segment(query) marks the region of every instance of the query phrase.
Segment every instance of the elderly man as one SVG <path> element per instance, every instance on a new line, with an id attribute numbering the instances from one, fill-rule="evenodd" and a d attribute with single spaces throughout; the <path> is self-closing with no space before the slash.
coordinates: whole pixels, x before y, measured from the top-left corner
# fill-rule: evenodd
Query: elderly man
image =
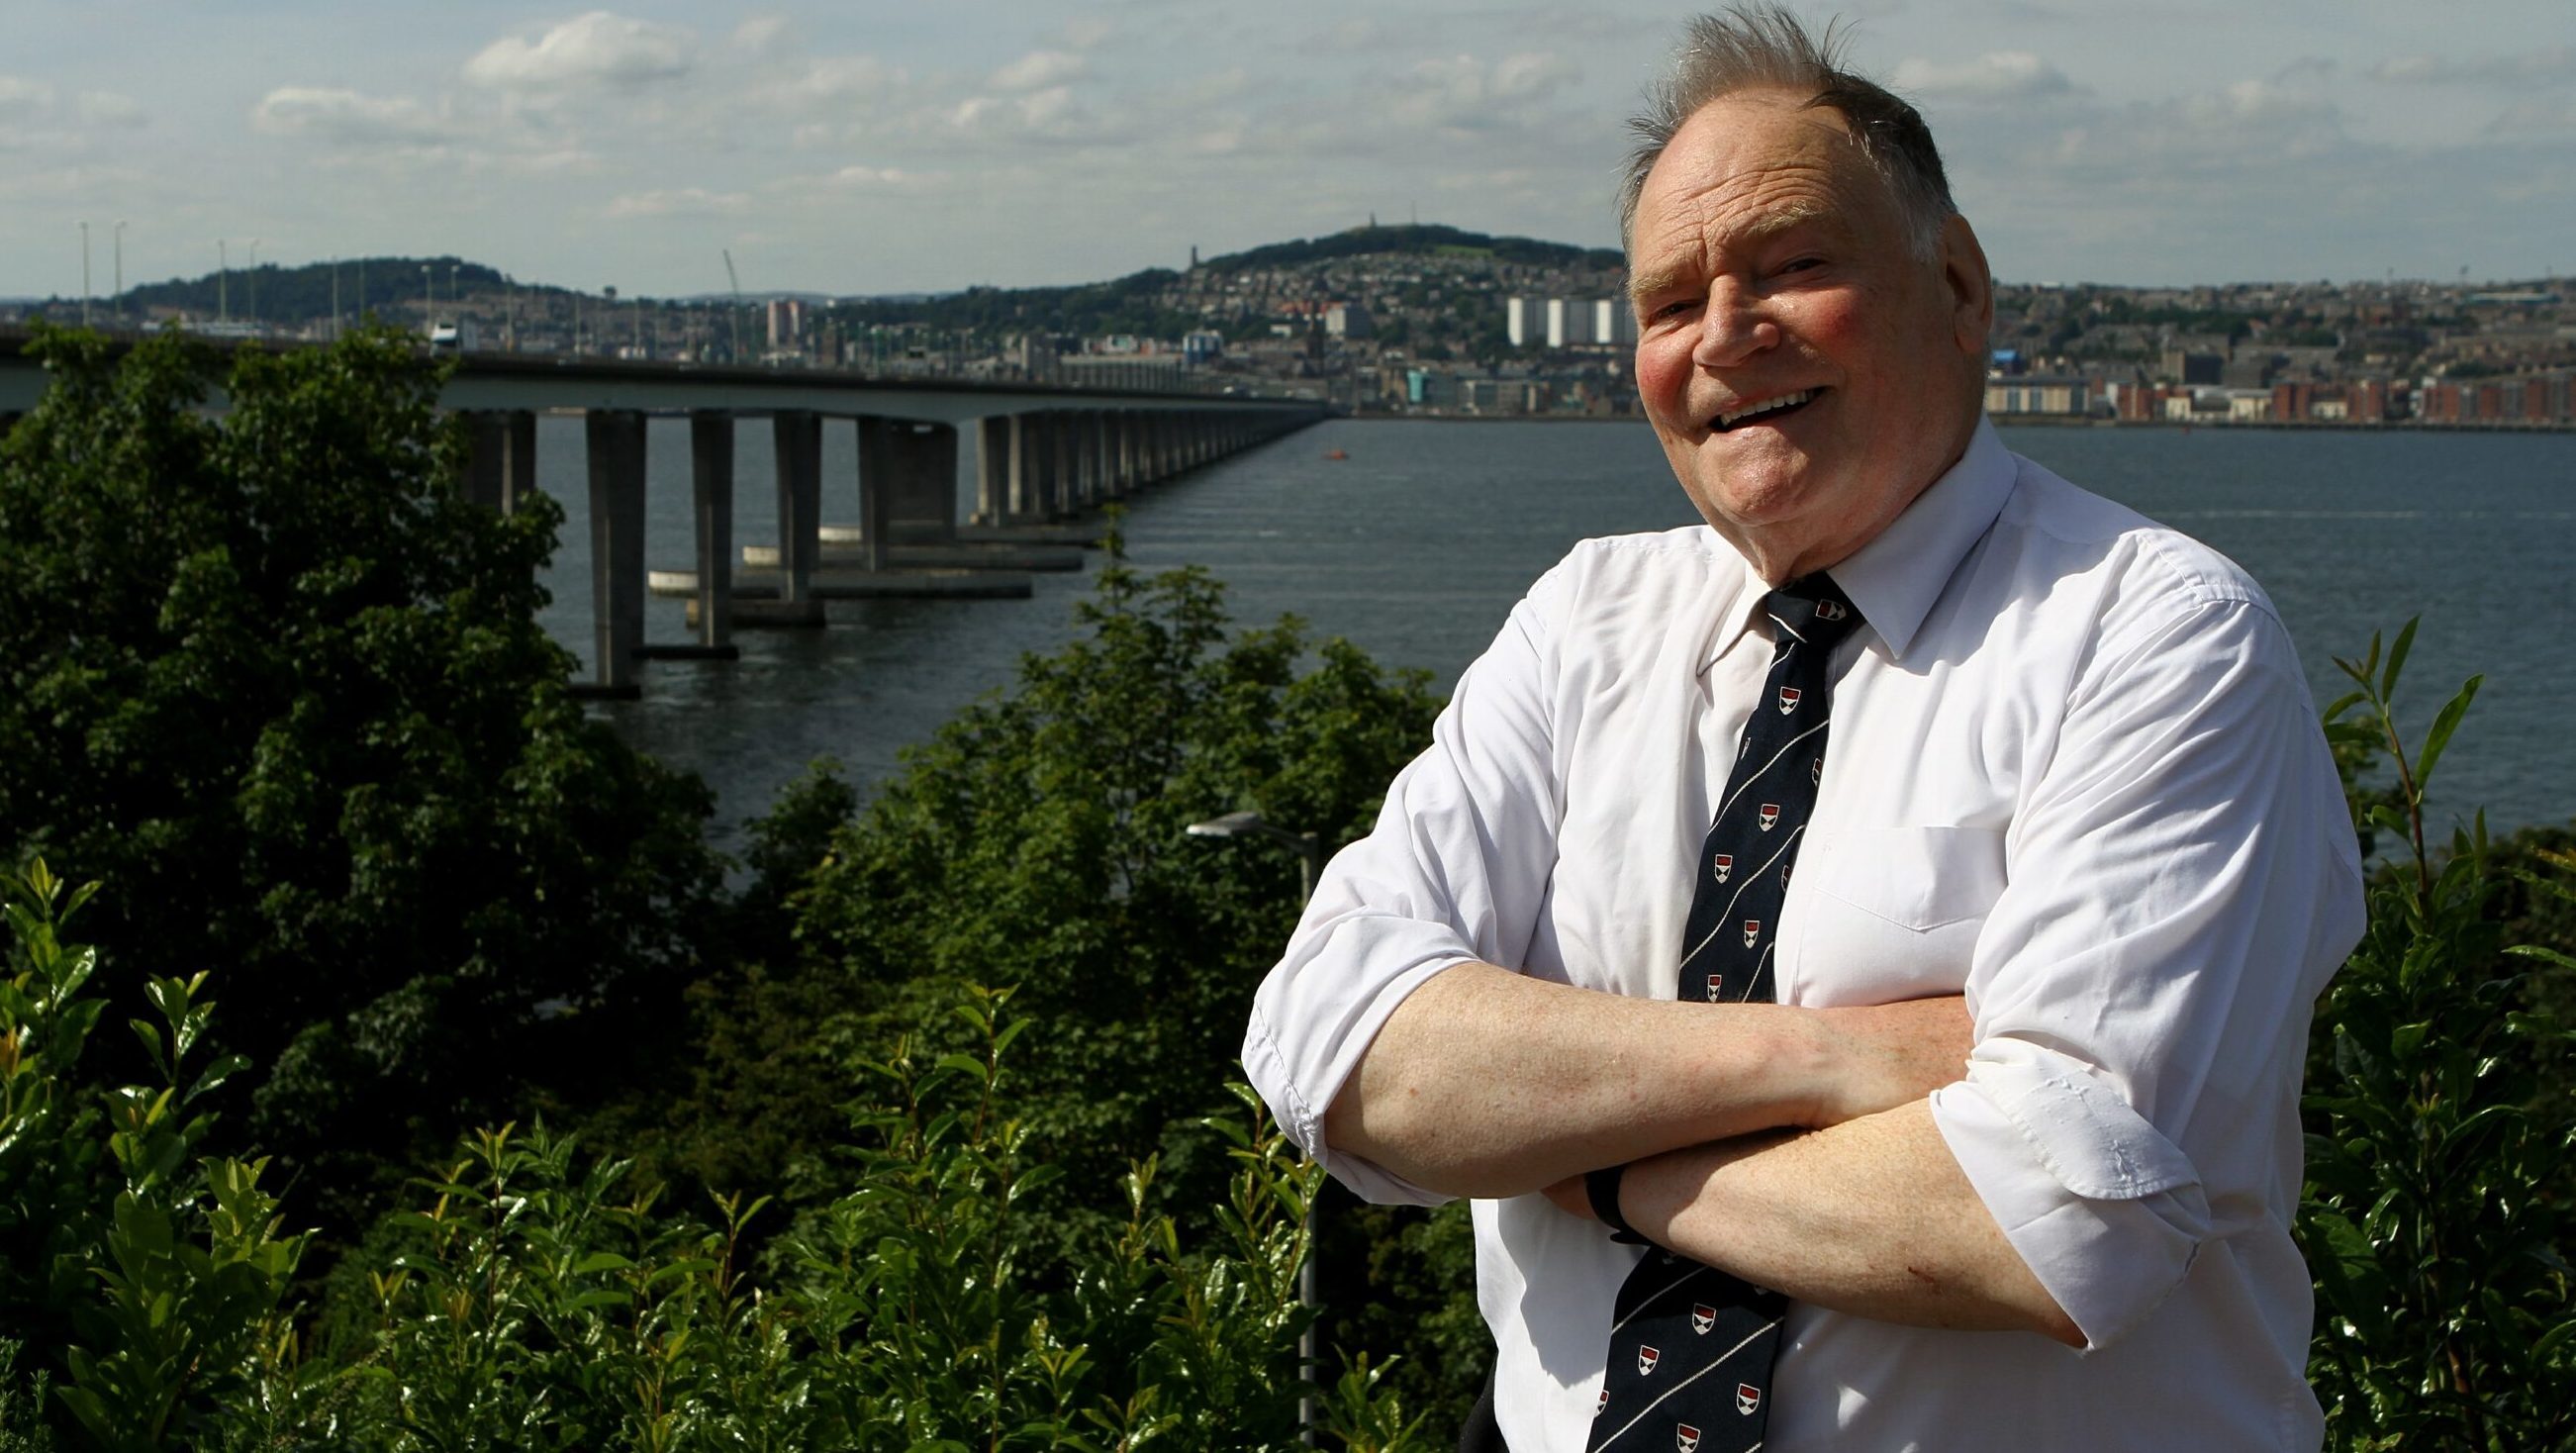
<path id="1" fill-rule="evenodd" d="M 1474 1199 L 1481 1305 L 1499 1344 L 1492 1409 L 1510 1449 L 2314 1449 L 2322 1420 L 2303 1379 L 2310 1283 L 2288 1228 L 2301 1177 L 2296 1097 L 2310 1005 L 2361 929 L 2354 837 L 2291 643 L 2263 593 L 2228 560 L 2009 453 L 1980 416 L 1991 279 L 1915 110 L 1837 65 L 1785 12 L 1763 7 L 1698 22 L 1648 116 L 1623 197 L 1643 406 L 1705 528 L 1584 542 L 1529 590 L 1390 793 L 1375 833 L 1338 856 L 1255 1006 L 1244 1061 L 1281 1123 L 1341 1180 L 1373 1200 Z"/>

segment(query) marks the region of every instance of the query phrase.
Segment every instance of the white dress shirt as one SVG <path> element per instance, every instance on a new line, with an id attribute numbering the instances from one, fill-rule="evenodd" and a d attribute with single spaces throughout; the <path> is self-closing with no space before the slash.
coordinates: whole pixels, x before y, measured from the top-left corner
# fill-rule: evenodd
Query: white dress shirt
<path id="1" fill-rule="evenodd" d="M 2355 837 L 2295 653 L 2267 598 L 2231 561 L 2008 452 L 1982 423 L 1966 455 L 1874 542 L 1830 571 L 1867 620 L 1837 654 L 1832 736 L 1816 809 L 1781 918 L 1776 976 L 1780 1002 L 1823 1007 L 1964 992 L 1977 1039 L 1963 1079 L 1932 1096 L 1934 1121 L 1988 1210 L 2090 1344 L 2080 1353 L 2034 1334 L 1924 1330 L 1793 1304 L 1784 1327 L 1768 1450 L 2315 1450 L 2323 1430 L 2305 1375 L 2311 1281 L 2288 1232 L 2302 1177 L 2297 1097 L 2311 1005 L 2363 926 Z M 1430 976 L 1469 959 L 1619 995 L 1672 998 L 1696 855 L 1772 655 L 1759 578 L 1715 532 L 1699 528 L 1584 542 L 1534 585 L 1437 721 L 1433 745 L 1395 779 L 1374 833 L 1335 857 L 1282 961 L 1259 989 L 1243 1054 L 1250 1077 L 1293 1138 L 1366 1198 L 1430 1203 L 1442 1199 L 1324 1141 L 1322 1115 L 1395 1005 Z M 1582 1449 L 1600 1385 L 1613 1296 L 1640 1252 L 1534 1194 L 1474 1204 L 1480 1303 L 1498 1341 L 1497 1416 L 1515 1453 Z"/>

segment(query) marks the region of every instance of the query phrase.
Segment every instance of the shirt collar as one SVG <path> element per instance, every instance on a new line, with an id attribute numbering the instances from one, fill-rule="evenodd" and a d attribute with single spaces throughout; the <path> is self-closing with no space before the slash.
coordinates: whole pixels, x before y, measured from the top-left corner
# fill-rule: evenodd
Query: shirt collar
<path id="1" fill-rule="evenodd" d="M 1828 571 L 1899 661 L 1956 569 L 1997 518 L 2018 476 L 2016 460 L 2002 445 L 1989 420 L 1981 415 L 1964 455 L 1877 537 Z"/>

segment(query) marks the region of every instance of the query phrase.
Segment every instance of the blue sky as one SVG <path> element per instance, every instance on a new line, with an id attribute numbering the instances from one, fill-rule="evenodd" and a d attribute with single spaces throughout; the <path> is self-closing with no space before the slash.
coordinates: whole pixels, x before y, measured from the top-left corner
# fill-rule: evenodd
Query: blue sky
<path id="1" fill-rule="evenodd" d="M 603 10 L 490 0 L 243 0 L 0 0 L 0 295 L 78 293 L 81 220 L 91 223 L 93 288 L 108 292 L 119 219 L 129 283 L 212 270 L 223 238 L 233 259 L 295 263 L 362 254 L 462 254 L 532 280 L 664 295 L 721 290 L 729 247 L 748 287 L 860 293 L 1080 281 L 1355 225 L 1374 215 L 1606 246 L 1623 123 L 1685 12 L 1619 0 L 1582 4 L 1106 1 L 1100 4 L 794 0 L 764 8 L 627 0 Z M 1858 22 L 1853 59 L 1921 105 L 1948 155 L 1956 192 L 2005 280 L 2171 283 L 2362 277 L 2541 277 L 2576 270 L 2576 7 L 2563 0 L 2278 0 L 2233 4 L 2075 0 L 1858 0 L 1798 9 Z"/>

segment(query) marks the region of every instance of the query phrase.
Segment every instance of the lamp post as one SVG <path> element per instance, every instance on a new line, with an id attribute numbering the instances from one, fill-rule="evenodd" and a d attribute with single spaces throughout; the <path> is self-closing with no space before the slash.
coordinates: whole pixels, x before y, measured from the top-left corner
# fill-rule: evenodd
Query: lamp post
<path id="1" fill-rule="evenodd" d="M 1323 857 L 1319 835 L 1312 832 L 1292 832 L 1266 822 L 1257 811 L 1243 810 L 1187 825 L 1185 831 L 1189 836 L 1222 838 L 1259 837 L 1289 847 L 1298 854 L 1301 872 L 1300 910 L 1313 896 Z M 1298 1403 L 1302 1444 L 1314 1446 L 1317 1408 L 1314 1391 L 1317 1375 L 1317 1326 L 1311 1320 L 1299 1339 L 1300 1378 L 1308 1385 Z M 1316 1283 L 1320 1246 L 1320 1206 L 1322 1182 L 1308 1208 L 1310 1247 L 1297 1276 L 1299 1302 L 1311 1311 L 1319 1306 Z"/>
<path id="2" fill-rule="evenodd" d="M 125 220 L 117 220 L 113 228 L 115 300 L 117 314 L 121 319 L 122 307 L 122 232 L 128 224 Z"/>
<path id="3" fill-rule="evenodd" d="M 83 277 L 82 300 L 82 323 L 85 328 L 91 324 L 90 232 L 89 221 L 83 220 L 78 223 L 82 241 L 82 267 Z"/>

